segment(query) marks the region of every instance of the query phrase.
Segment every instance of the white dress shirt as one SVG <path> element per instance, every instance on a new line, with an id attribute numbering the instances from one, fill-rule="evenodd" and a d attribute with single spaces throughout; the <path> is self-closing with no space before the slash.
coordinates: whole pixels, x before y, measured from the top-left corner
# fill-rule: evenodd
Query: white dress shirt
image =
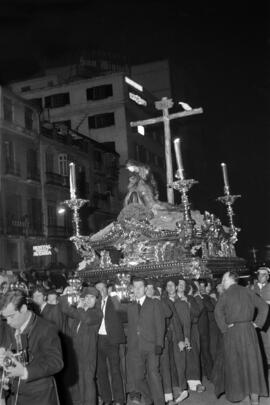
<path id="1" fill-rule="evenodd" d="M 100 326 L 98 334 L 101 335 L 107 335 L 107 333 L 105 323 L 105 313 L 107 302 L 108 296 L 107 296 L 103 299 L 102 300 L 101 307 L 103 314 L 102 323 L 101 321 L 101 326 Z"/>

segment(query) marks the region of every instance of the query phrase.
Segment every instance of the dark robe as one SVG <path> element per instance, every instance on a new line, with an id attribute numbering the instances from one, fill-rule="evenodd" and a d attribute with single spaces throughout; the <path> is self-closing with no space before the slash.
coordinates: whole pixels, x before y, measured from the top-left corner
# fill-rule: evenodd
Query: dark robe
<path id="1" fill-rule="evenodd" d="M 187 299 L 189 304 L 190 310 L 191 327 L 190 338 L 191 350 L 186 352 L 187 363 L 187 367 L 186 372 L 187 380 L 201 380 L 200 352 L 200 340 L 198 328 L 198 321 L 201 311 L 201 309 L 197 303 L 194 297 L 188 294 Z"/>
<path id="2" fill-rule="evenodd" d="M 77 308 L 73 307 L 68 304 L 67 297 L 62 296 L 59 303 L 62 311 L 71 319 L 70 326 L 70 334 L 73 341 L 75 353 L 76 353 L 77 363 L 74 363 L 74 373 L 76 376 L 76 382 L 71 389 L 71 393 L 74 405 L 96 405 L 96 393 L 95 378 L 96 368 L 97 346 L 97 336 L 102 318 L 101 308 L 95 307 L 86 311 L 81 308 Z"/>
<path id="3" fill-rule="evenodd" d="M 218 348 L 220 344 L 221 337 L 221 333 L 217 325 L 214 314 L 214 311 L 208 311 L 209 328 L 210 342 L 210 352 L 213 362 L 214 363 L 216 359 L 217 355 Z M 213 305 L 213 308 L 215 308 L 217 302 L 215 298 L 209 297 Z"/>
<path id="4" fill-rule="evenodd" d="M 208 314 L 214 311 L 214 307 L 211 301 L 210 297 L 205 294 L 203 295 L 197 295 L 194 297 L 201 310 L 200 315 L 198 319 L 198 327 L 200 338 L 200 354 L 202 373 L 205 376 L 210 380 L 212 371 L 213 363 L 212 357 L 210 351 L 210 339 L 209 320 L 209 316 Z"/>
<path id="5" fill-rule="evenodd" d="M 215 317 L 218 325 L 223 335 L 224 353 L 224 388 L 227 399 L 232 402 L 241 401 L 251 393 L 257 394 L 260 396 L 266 396 L 268 395 L 266 382 L 263 369 L 262 358 L 260 351 L 257 334 L 253 322 L 255 310 L 257 308 L 257 315 L 254 321 L 259 328 L 262 328 L 266 319 L 268 311 L 268 306 L 263 300 L 252 291 L 245 287 L 233 284 L 220 297 L 215 309 Z M 216 393 L 221 394 L 222 392 Z"/>

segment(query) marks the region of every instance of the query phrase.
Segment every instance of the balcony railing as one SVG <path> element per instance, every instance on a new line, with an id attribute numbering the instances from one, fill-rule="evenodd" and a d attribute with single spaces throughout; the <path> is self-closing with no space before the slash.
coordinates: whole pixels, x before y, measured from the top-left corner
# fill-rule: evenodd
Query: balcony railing
<path id="1" fill-rule="evenodd" d="M 40 180 L 40 174 L 39 170 L 36 170 L 32 169 L 27 171 L 27 180 L 35 181 L 39 182 Z"/>
<path id="2" fill-rule="evenodd" d="M 69 188 L 69 180 L 68 176 L 63 176 L 56 173 L 50 172 L 46 172 L 46 183 L 49 184 L 65 187 Z"/>
<path id="3" fill-rule="evenodd" d="M 7 218 L 7 234 L 11 235 L 32 236 L 41 236 L 43 233 L 42 224 L 39 222 L 29 222 L 28 216 L 24 216 L 12 215 L 13 216 Z"/>
<path id="4" fill-rule="evenodd" d="M 5 169 L 5 174 L 16 176 L 18 176 L 19 177 L 21 172 L 20 169 L 20 165 L 18 163 L 14 163 L 12 164 L 6 164 Z"/>
<path id="5" fill-rule="evenodd" d="M 67 227 L 63 226 L 59 226 L 49 225 L 48 228 L 48 236 L 51 237 L 62 237 L 67 238 L 65 237 L 70 237 L 72 234 L 73 233 L 72 228 Z"/>

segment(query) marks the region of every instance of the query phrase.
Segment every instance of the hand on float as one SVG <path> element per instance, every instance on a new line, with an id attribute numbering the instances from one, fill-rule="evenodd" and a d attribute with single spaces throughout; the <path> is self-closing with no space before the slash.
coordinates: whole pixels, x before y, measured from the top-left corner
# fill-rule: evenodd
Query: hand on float
<path id="1" fill-rule="evenodd" d="M 4 368 L 3 367 L 3 362 L 6 355 L 6 349 L 2 347 L 0 349 L 0 367 Z"/>
<path id="2" fill-rule="evenodd" d="M 62 294 L 63 296 L 68 295 L 70 295 L 72 292 L 72 287 L 69 286 L 65 288 Z"/>
<path id="3" fill-rule="evenodd" d="M 191 350 L 190 342 L 188 338 L 186 336 L 185 341 L 185 346 L 187 350 Z"/>
<path id="4" fill-rule="evenodd" d="M 181 341 L 178 343 L 178 345 L 180 352 L 184 351 L 185 347 L 186 347 L 185 342 Z"/>
<path id="5" fill-rule="evenodd" d="M 77 306 L 77 308 L 84 308 L 85 303 L 83 298 L 79 298 Z"/>

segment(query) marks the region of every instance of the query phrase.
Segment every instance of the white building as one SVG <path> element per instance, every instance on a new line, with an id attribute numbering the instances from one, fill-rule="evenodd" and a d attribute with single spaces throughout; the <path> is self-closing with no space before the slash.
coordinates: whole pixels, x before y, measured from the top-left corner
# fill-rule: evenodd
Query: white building
<path id="1" fill-rule="evenodd" d="M 28 100 L 35 100 L 43 113 L 43 119 L 55 123 L 60 126 L 64 123 L 73 129 L 101 143 L 114 143 L 115 150 L 120 156 L 120 167 L 119 188 L 122 193 L 126 192 L 127 178 L 127 172 L 123 167 L 127 159 L 131 158 L 149 164 L 152 168 L 157 178 L 158 183 L 161 187 L 161 197 L 165 197 L 165 171 L 163 131 L 162 126 L 150 126 L 145 129 L 145 136 L 139 135 L 136 128 L 130 128 L 130 121 L 140 120 L 156 116 L 161 114 L 154 108 L 154 103 L 157 99 L 140 84 L 129 79 L 126 74 L 121 72 L 100 74 L 93 77 L 82 78 L 77 65 L 67 67 L 47 70 L 43 76 L 10 84 L 13 91 Z"/>

